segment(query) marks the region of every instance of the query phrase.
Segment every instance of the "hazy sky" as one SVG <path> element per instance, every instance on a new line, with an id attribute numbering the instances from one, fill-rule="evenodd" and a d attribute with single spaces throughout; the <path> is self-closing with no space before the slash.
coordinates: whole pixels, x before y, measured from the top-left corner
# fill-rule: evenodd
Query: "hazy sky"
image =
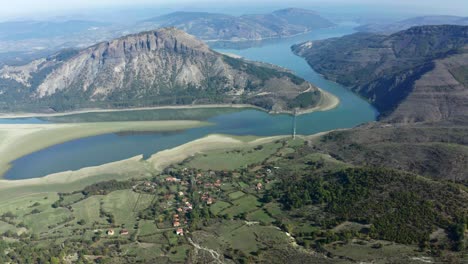
<path id="1" fill-rule="evenodd" d="M 415 13 L 428 14 L 448 14 L 468 16 L 468 0 L 287 0 L 196 0 L 0 0 L 0 20 L 5 20 L 11 18 L 25 18 L 39 15 L 43 16 L 48 15 L 52 16 L 89 9 L 104 8 L 135 7 L 139 6 L 166 7 L 177 9 L 216 7 L 221 11 L 223 6 L 244 5 L 242 6 L 253 5 L 257 7 L 264 6 L 273 6 L 284 7 L 288 6 L 303 7 L 324 7 L 336 6 L 338 9 L 341 6 L 347 6 L 366 7 L 366 5 L 388 7 L 395 9 L 401 9 L 404 13 L 410 10 Z M 219 2 L 222 2 L 221 7 Z"/>

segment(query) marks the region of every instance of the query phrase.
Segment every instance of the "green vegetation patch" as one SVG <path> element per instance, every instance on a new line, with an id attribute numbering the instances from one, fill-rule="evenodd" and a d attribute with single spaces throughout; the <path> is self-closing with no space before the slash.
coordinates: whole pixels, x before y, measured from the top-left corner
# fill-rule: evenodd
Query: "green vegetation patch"
<path id="1" fill-rule="evenodd" d="M 63 200 L 61 201 L 61 205 L 65 206 L 74 204 L 75 203 L 85 198 L 85 195 L 82 193 L 80 192 L 69 195 L 63 196 Z"/>
<path id="2" fill-rule="evenodd" d="M 132 227 L 135 223 L 135 210 L 141 210 L 149 206 L 151 201 L 153 200 L 153 196 L 145 194 L 140 194 L 133 192 L 130 190 L 124 190 L 120 191 L 115 191 L 105 196 L 103 200 L 102 209 L 106 212 L 110 212 L 114 217 L 115 223 L 119 225 L 124 224 L 128 228 Z"/>
<path id="3" fill-rule="evenodd" d="M 452 225 L 464 219 L 457 220 L 457 216 L 466 214 L 466 207 L 461 203 L 463 194 L 449 185 L 445 185 L 420 178 L 416 176 L 391 170 L 370 168 L 360 168 L 356 169 L 347 169 L 323 177 L 308 175 L 297 181 L 285 180 L 278 184 L 277 188 L 270 191 L 273 197 L 278 196 L 277 191 L 283 190 L 281 201 L 286 208 L 302 208 L 306 205 L 314 204 L 319 205 L 325 205 L 324 210 L 334 215 L 339 219 L 371 224 L 370 235 L 374 238 L 383 239 L 407 244 L 427 242 L 431 233 L 438 227 L 448 228 Z M 447 192 L 454 196 L 449 204 L 440 204 Z M 435 208 L 445 208 L 442 211 Z"/>
<path id="4" fill-rule="evenodd" d="M 74 219 L 70 215 L 69 210 L 62 208 L 55 209 L 51 207 L 43 211 L 38 210 L 38 214 L 34 212 L 35 209 L 32 210 L 31 213 L 26 215 L 22 218 L 26 226 L 34 233 L 40 233 L 47 232 L 49 228 L 62 224 L 66 223 Z"/>
<path id="5" fill-rule="evenodd" d="M 144 236 L 148 235 L 153 234 L 159 231 L 154 221 L 146 220 L 140 220 L 139 225 L 140 232 L 139 233 L 140 236 Z"/>
<path id="6" fill-rule="evenodd" d="M 344 256 L 358 262 L 370 262 L 375 261 L 378 263 L 421 263 L 421 260 L 414 260 L 418 257 L 430 261 L 433 259 L 427 257 L 424 253 L 418 252 L 417 247 L 407 245 L 392 243 L 385 241 L 372 240 L 370 241 L 357 241 L 344 244 L 335 244 L 327 245 L 326 249 L 333 254 L 339 256 Z"/>
<path id="7" fill-rule="evenodd" d="M 451 73 L 457 81 L 458 81 L 463 85 L 466 87 L 468 87 L 468 66 L 463 66 L 450 70 Z"/>
<path id="8" fill-rule="evenodd" d="M 97 196 L 93 196 L 72 205 L 74 218 L 82 225 L 92 226 L 95 222 L 97 223 L 106 224 L 105 219 L 101 218 L 100 211 L 100 204 L 103 197 Z"/>
<path id="9" fill-rule="evenodd" d="M 291 73 L 277 70 L 278 69 L 262 66 L 258 66 L 253 63 L 244 61 L 245 60 L 233 58 L 229 56 L 223 56 L 223 60 L 232 67 L 237 70 L 241 70 L 251 75 L 253 75 L 263 81 L 266 81 L 273 78 L 281 78 L 286 77 L 290 79 L 294 84 L 298 85 L 303 84 L 305 80 Z"/>
<path id="10" fill-rule="evenodd" d="M 232 205 L 228 203 L 223 201 L 217 201 L 212 205 L 210 206 L 210 210 L 213 215 L 219 215 L 221 211 L 222 211 L 227 208 L 231 206 Z"/>
<path id="11" fill-rule="evenodd" d="M 275 153 L 282 145 L 278 143 L 272 143 L 274 144 L 269 144 L 254 146 L 249 146 L 244 148 L 226 151 L 224 150 L 211 151 L 206 154 L 198 154 L 187 162 L 187 166 L 200 169 L 209 170 L 223 170 L 228 169 L 232 170 L 240 168 L 244 168 L 249 165 L 261 162 Z"/>
<path id="12" fill-rule="evenodd" d="M 314 90 L 316 91 L 305 92 L 300 94 L 291 101 L 288 103 L 288 107 L 291 108 L 309 108 L 315 105 L 319 102 L 321 98 L 321 94 L 319 90 Z"/>
<path id="13" fill-rule="evenodd" d="M 246 219 L 250 221 L 257 221 L 266 224 L 270 224 L 275 221 L 275 219 L 270 217 L 263 209 L 260 209 L 247 214 Z"/>
<path id="14" fill-rule="evenodd" d="M 167 109 L 139 110 L 123 111 L 95 112 L 65 115 L 61 116 L 41 117 L 40 119 L 56 123 L 75 123 L 98 122 L 111 122 L 134 121 L 141 121 L 186 120 L 206 120 L 212 117 L 224 114 L 228 114 L 245 110 L 240 108 L 223 107 L 217 108 L 195 108 Z"/>
<path id="15" fill-rule="evenodd" d="M 233 206 L 229 207 L 229 208 L 222 211 L 222 213 L 231 217 L 238 216 L 242 214 L 245 214 L 258 208 L 261 204 L 255 196 L 249 195 L 247 195 L 243 197 L 234 201 L 233 202 Z"/>
<path id="16" fill-rule="evenodd" d="M 245 195 L 245 193 L 241 191 L 235 191 L 237 192 L 229 193 L 228 195 L 231 200 L 235 200 Z"/>

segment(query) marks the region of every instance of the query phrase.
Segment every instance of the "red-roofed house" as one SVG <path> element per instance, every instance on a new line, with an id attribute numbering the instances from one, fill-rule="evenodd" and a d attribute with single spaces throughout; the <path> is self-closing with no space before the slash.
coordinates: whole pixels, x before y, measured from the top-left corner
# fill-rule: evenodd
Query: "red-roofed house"
<path id="1" fill-rule="evenodd" d="M 184 232 L 182 228 L 178 228 L 176 231 L 176 234 L 182 236 L 184 235 Z"/>

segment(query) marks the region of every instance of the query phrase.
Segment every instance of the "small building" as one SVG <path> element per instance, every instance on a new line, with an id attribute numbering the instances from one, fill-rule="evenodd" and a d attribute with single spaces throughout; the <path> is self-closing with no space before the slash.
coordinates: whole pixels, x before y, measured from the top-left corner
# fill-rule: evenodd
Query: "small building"
<path id="1" fill-rule="evenodd" d="M 182 208 L 178 208 L 177 211 L 179 212 L 183 212 L 183 209 Z"/>
<path id="2" fill-rule="evenodd" d="M 106 233 L 108 234 L 106 235 L 113 236 L 115 233 L 116 232 L 112 229 L 108 229 Z"/>
<path id="3" fill-rule="evenodd" d="M 120 231 L 120 235 L 128 235 L 129 233 L 129 231 L 125 229 L 123 229 Z"/>
<path id="4" fill-rule="evenodd" d="M 256 188 L 256 190 L 261 190 L 263 186 L 262 183 L 258 182 L 260 183 L 257 183 Z"/>
<path id="5" fill-rule="evenodd" d="M 167 182 L 180 182 L 181 180 L 177 178 L 173 177 L 168 177 L 164 180 Z"/>
<path id="6" fill-rule="evenodd" d="M 209 197 L 207 200 L 207 204 L 210 205 L 213 203 L 213 198 Z"/>
<path id="7" fill-rule="evenodd" d="M 176 230 L 176 234 L 181 236 L 185 235 L 184 234 L 183 228 L 179 228 Z"/>
<path id="8" fill-rule="evenodd" d="M 174 221 L 173 223 L 173 227 L 179 227 L 180 226 L 180 222 L 178 221 Z"/>
<path id="9" fill-rule="evenodd" d="M 220 187 L 221 185 L 221 181 L 219 178 L 214 184 L 215 187 Z"/>

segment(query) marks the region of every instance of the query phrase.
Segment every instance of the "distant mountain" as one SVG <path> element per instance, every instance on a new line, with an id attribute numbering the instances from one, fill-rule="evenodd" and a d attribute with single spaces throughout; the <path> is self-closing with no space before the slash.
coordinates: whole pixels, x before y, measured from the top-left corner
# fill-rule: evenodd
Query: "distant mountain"
<path id="1" fill-rule="evenodd" d="M 79 20 L 69 20 L 65 21 L 13 21 L 0 23 L 0 41 L 9 41 L 42 38 L 48 38 L 66 35 L 68 35 L 85 31 L 92 31 L 104 26 L 108 26 L 108 24 L 100 22 Z"/>
<path id="2" fill-rule="evenodd" d="M 343 84 L 367 99 L 375 105 L 382 114 L 381 118 L 393 122 L 411 122 L 444 120 L 468 115 L 468 26 L 445 26 L 428 26 L 416 27 L 387 36 L 367 33 L 359 33 L 339 38 L 303 43 L 292 47 L 294 52 L 304 57 L 315 70 L 323 74 L 328 78 Z"/>
<path id="3" fill-rule="evenodd" d="M 273 38 L 286 37 L 307 32 L 316 29 L 333 26 L 333 23 L 319 15 L 315 12 L 307 10 L 290 8 L 276 11 L 269 14 L 262 14 L 235 16 L 230 15 L 199 12 L 176 12 L 146 20 L 141 24 L 150 27 L 176 27 L 183 30 L 204 40 L 230 40 L 234 41 L 249 40 L 256 40 L 268 38 Z"/>
<path id="4" fill-rule="evenodd" d="M 286 110 L 292 107 L 313 106 L 320 98 L 320 91 L 302 79 L 282 69 L 269 65 L 260 64 L 226 56 L 209 49 L 205 43 L 182 31 L 174 28 L 167 28 L 127 36 L 107 42 L 103 42 L 82 50 L 65 50 L 47 58 L 43 58 L 21 66 L 5 66 L 0 69 L 0 106 L 3 111 L 22 109 L 38 111 L 51 108 L 56 111 L 87 107 L 121 107 L 213 103 L 249 103 L 269 110 L 278 111 Z"/>
<path id="5" fill-rule="evenodd" d="M 212 40 L 216 39 L 227 40 L 254 40 L 283 37 L 304 33 L 319 28 L 333 26 L 331 22 L 321 17 L 316 12 L 299 9 L 284 9 L 269 14 L 257 15 L 232 16 L 224 14 L 217 14 L 198 12 L 177 12 L 142 21 L 135 22 L 131 20 L 124 20 L 119 23 L 106 23 L 88 20 L 59 20 L 37 21 L 9 21 L 0 23 L 0 53 L 16 53 L 21 54 L 21 61 L 29 57 L 35 57 L 39 54 L 48 51 L 56 52 L 62 49 L 71 48 L 83 48 L 100 42 L 107 41 L 123 36 L 140 32 L 154 30 L 158 28 L 174 26 L 200 38 L 204 40 Z M 6 63 L 0 54 L 0 64 Z"/>
<path id="6" fill-rule="evenodd" d="M 425 16 L 412 18 L 388 24 L 369 24 L 357 27 L 356 30 L 363 32 L 381 33 L 385 34 L 389 34 L 408 29 L 415 26 L 432 25 L 468 25 L 468 17 L 450 16 Z"/>

